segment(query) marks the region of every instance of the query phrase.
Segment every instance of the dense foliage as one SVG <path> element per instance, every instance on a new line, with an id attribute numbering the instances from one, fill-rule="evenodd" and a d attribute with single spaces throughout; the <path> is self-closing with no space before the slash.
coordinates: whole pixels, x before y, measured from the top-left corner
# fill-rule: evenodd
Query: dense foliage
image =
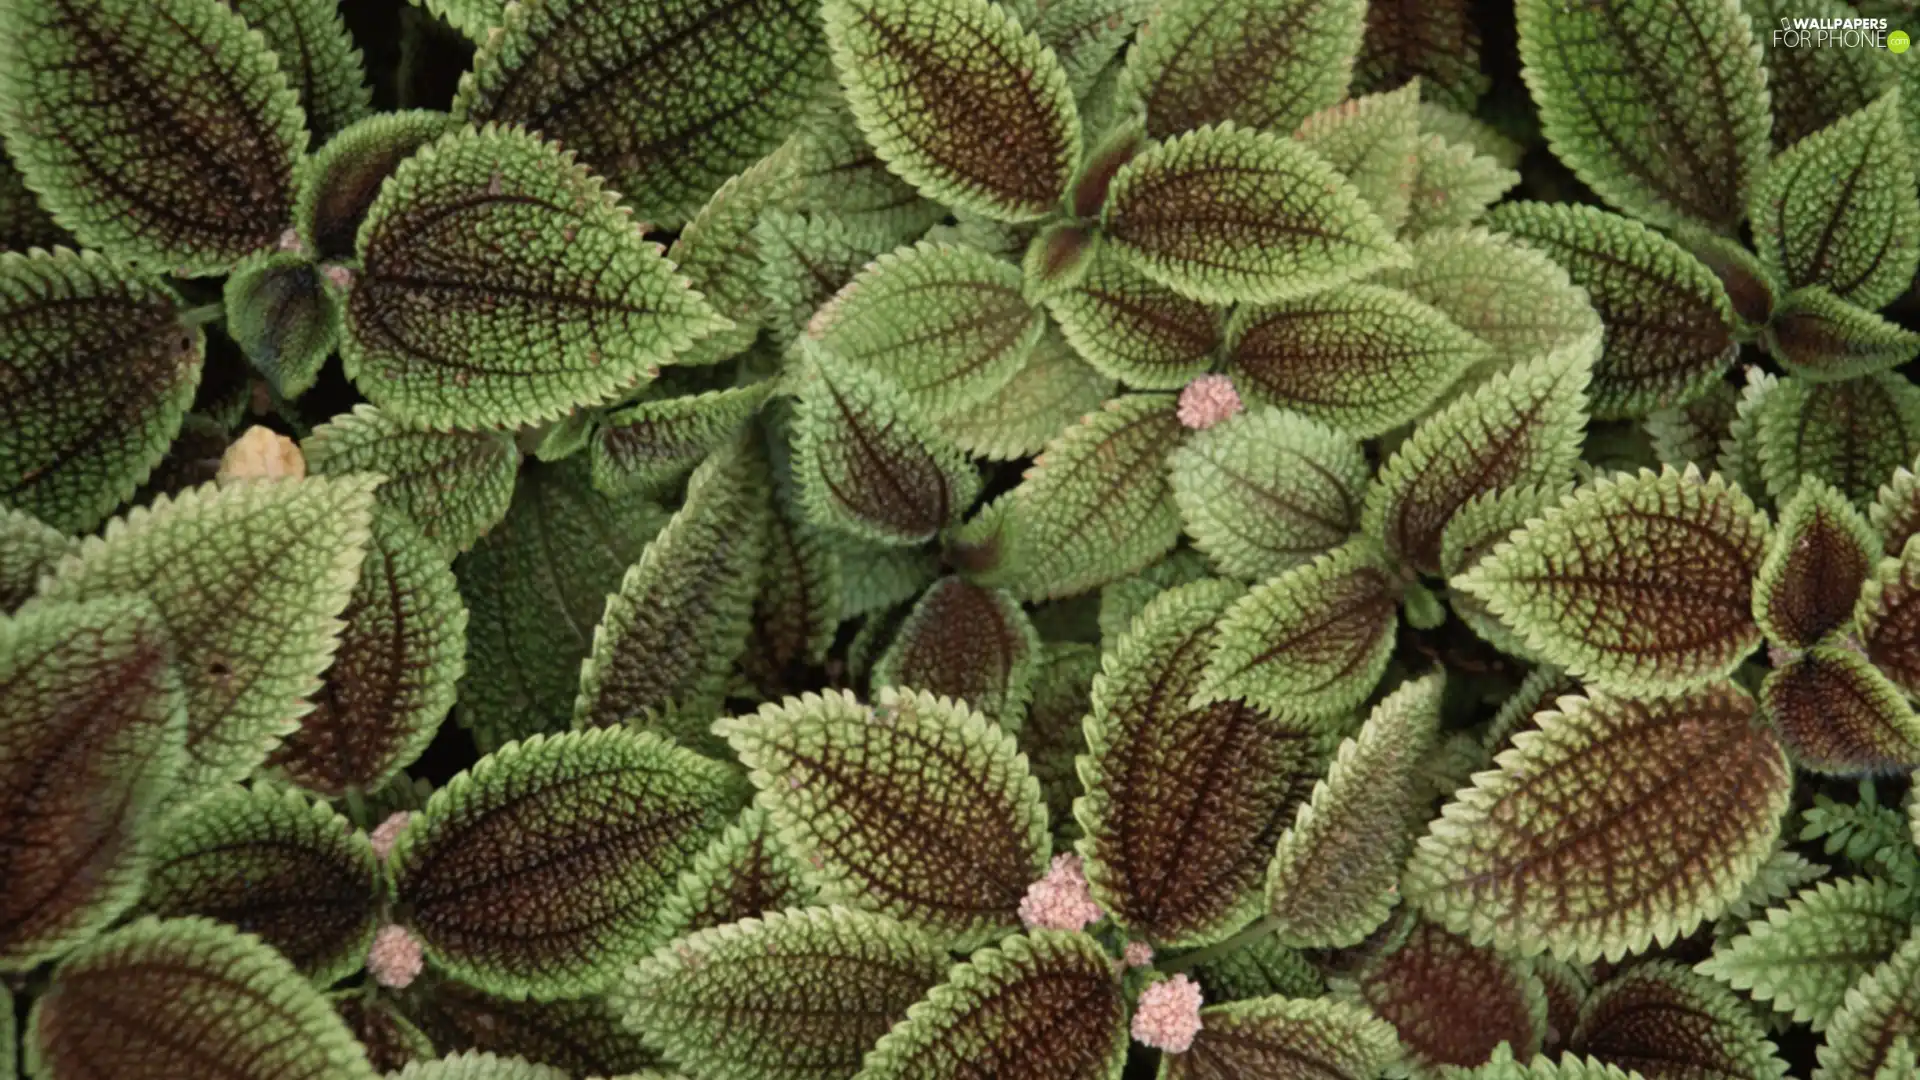
<path id="1" fill-rule="evenodd" d="M 1920 349 L 1920 69 L 1892 0 L 1158 0 L 0 0 L 0 1080 L 585 1080 L 1743 1080 L 1920 1079 L 1920 391 L 1908 377 Z"/>

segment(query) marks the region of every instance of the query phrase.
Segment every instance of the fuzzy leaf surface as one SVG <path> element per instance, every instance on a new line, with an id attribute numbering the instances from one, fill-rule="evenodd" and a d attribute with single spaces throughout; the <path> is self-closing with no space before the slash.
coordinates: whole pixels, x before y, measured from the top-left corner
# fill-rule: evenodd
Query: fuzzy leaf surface
<path id="1" fill-rule="evenodd" d="M 1920 545 L 1910 540 L 1899 558 L 1881 560 L 1863 589 L 1854 622 L 1867 655 L 1877 669 L 1911 695 L 1920 687 Z"/>
<path id="2" fill-rule="evenodd" d="M 1723 986 L 1672 961 L 1654 961 L 1634 968 L 1603 983 L 1582 1005 L 1579 1020 L 1568 1036 L 1567 1050 L 1654 1080 L 1780 1080 L 1788 1069 L 1751 1010 Z"/>
<path id="3" fill-rule="evenodd" d="M 315 428 L 300 444 L 309 471 L 319 476 L 371 471 L 386 477 L 376 494 L 379 502 L 396 510 L 412 522 L 435 549 L 449 557 L 468 550 L 506 517 L 512 501 L 521 455 L 513 440 L 500 432 L 440 432 L 404 423 L 371 405 L 362 404 Z"/>
<path id="4" fill-rule="evenodd" d="M 1780 17 L 1804 17 L 1840 19 L 1861 17 L 1862 11 L 1844 0 L 1755 0 L 1741 4 L 1754 23 L 1756 38 L 1762 43 L 1774 116 L 1772 137 L 1775 150 L 1784 150 L 1846 116 L 1869 105 L 1896 81 L 1895 70 L 1903 70 L 1890 52 L 1875 48 L 1792 48 L 1784 38 L 1777 46 L 1771 39 L 1771 32 L 1782 27 Z"/>
<path id="5" fill-rule="evenodd" d="M 759 266 L 758 282 L 768 305 L 766 320 L 776 342 L 783 347 L 804 330 L 814 314 L 870 262 L 895 247 L 891 234 L 875 229 L 858 229 L 831 213 L 797 213 L 769 207 L 754 226 L 753 234 Z"/>
<path id="6" fill-rule="evenodd" d="M 1208 1007 L 1201 1011 L 1201 1031 L 1188 1053 L 1162 1055 L 1159 1080 L 1240 1080 L 1259 1076 L 1273 1080 L 1362 1080 L 1379 1075 L 1399 1057 L 1400 1045 L 1393 1027 L 1360 1006 L 1331 999 L 1294 999 L 1272 996 Z"/>
<path id="7" fill-rule="evenodd" d="M 373 478 L 359 473 L 348 477 L 250 481 L 197 488 L 131 512 L 58 564 L 37 602 L 70 602 L 137 591 L 152 602 L 172 639 L 190 717 L 179 794 L 183 797 L 208 785 L 242 779 L 296 726 L 335 653 L 341 627 L 337 619 L 348 603 L 369 543 Z"/>
<path id="8" fill-rule="evenodd" d="M 184 323 L 181 299 L 161 281 L 122 263 L 61 249 L 52 253 L 0 254 L 0 373 L 0 504 L 32 514 L 58 529 L 90 532 L 131 495 L 164 456 L 192 402 L 201 376 L 205 344 L 203 332 Z"/>
<path id="9" fill-rule="evenodd" d="M 72 1080 L 107 1075 L 135 1080 L 169 1080 L 174 1077 L 218 1075 L 236 1080 L 373 1080 L 375 1075 L 361 1047 L 323 997 L 286 960 L 259 939 L 205 919 L 142 919 L 94 940 L 66 958 L 33 1008 L 25 1034 L 27 1074 L 48 1080 Z"/>
<path id="10" fill-rule="evenodd" d="M 1841 646 L 1820 646 L 1770 673 L 1759 689 L 1763 709 L 1800 766 L 1816 772 L 1851 776 L 1900 774 L 1920 765 L 1920 721 L 1899 689 L 1862 655 Z"/>
<path id="11" fill-rule="evenodd" d="M 1418 154 L 1407 152 L 1422 132 L 1420 101 L 1422 85 L 1406 84 L 1391 92 L 1353 97 L 1306 117 L 1293 135 L 1351 181 L 1389 229 L 1398 230 L 1406 220 L 1420 164 Z M 1369 5 L 1369 22 L 1377 18 Z"/>
<path id="12" fill-rule="evenodd" d="M 1287 0 L 1261 4 L 1246 0 L 1180 0 L 1155 10 L 1127 58 L 1122 78 L 1126 93 L 1145 108 L 1148 135 L 1158 140 L 1226 121 L 1283 135 L 1293 132 L 1310 114 L 1336 103 L 1345 95 L 1364 30 L 1366 5 L 1355 0 Z"/>
<path id="13" fill-rule="evenodd" d="M 1753 616 L 1770 641 L 1798 648 L 1812 647 L 1848 622 L 1866 580 L 1879 561 L 1880 539 L 1867 520 L 1840 492 L 1816 478 L 1809 478 L 1783 507 L 1753 585 Z"/>
<path id="14" fill-rule="evenodd" d="M 1353 88 L 1356 93 L 1385 91 L 1419 79 L 1421 95 L 1434 107 L 1461 111 L 1454 115 L 1470 113 L 1491 84 L 1481 67 L 1482 37 L 1470 5 L 1459 0 L 1431 3 L 1424 0 L 1369 0 L 1365 36 L 1355 65 Z"/>
<path id="15" fill-rule="evenodd" d="M 710 454 L 729 443 L 766 402 L 771 382 L 684 395 L 654 398 L 610 414 L 595 427 L 588 449 L 594 488 L 611 496 L 627 492 L 650 493 L 662 491 L 689 473 Z"/>
<path id="16" fill-rule="evenodd" d="M 742 672 L 769 697 L 783 694 L 810 678 L 810 670 L 825 663 L 842 620 L 843 564 L 829 534 L 806 521 L 798 507 L 775 495 L 775 511 L 768 516 L 767 555 L 757 579 L 745 647 L 739 658 Z"/>
<path id="17" fill-rule="evenodd" d="M 1411 237 L 1437 230 L 1468 226 L 1479 220 L 1490 206 L 1521 181 L 1520 174 L 1489 155 L 1481 154 L 1473 144 L 1454 142 L 1437 133 L 1423 132 L 1415 142 L 1416 171 L 1409 196 L 1409 212 L 1401 230 Z"/>
<path id="18" fill-rule="evenodd" d="M 288 85 L 295 91 L 315 146 L 369 114 L 371 94 L 366 86 L 360 53 L 338 8 L 315 0 L 220 0 L 263 36 L 268 47 L 275 53 Z"/>
<path id="19" fill-rule="evenodd" d="M 0 970 L 29 971 L 106 928 L 135 902 L 146 873 L 153 819 L 180 769 L 187 717 L 166 628 L 149 604 L 136 598 L 114 597 L 91 603 L 47 605 L 16 617 L 0 617 L 0 803 L 7 811 L 0 829 L 0 869 L 10 886 L 0 894 Z"/>
<path id="20" fill-rule="evenodd" d="M 771 300 L 761 289 L 761 262 L 756 227 L 763 216 L 793 204 L 800 190 L 802 153 L 798 142 L 791 139 L 718 187 L 687 223 L 667 251 L 667 260 L 681 271 L 717 312 L 734 324 L 699 340 L 691 350 L 677 357 L 677 363 L 690 366 L 714 364 L 742 353 L 754 343 L 760 328 L 773 314 Z"/>
<path id="21" fill-rule="evenodd" d="M 280 397 L 294 399 L 311 388 L 336 344 L 339 297 L 308 258 L 296 252 L 271 251 L 246 259 L 228 277 L 224 292 L 227 332 Z"/>
<path id="22" fill-rule="evenodd" d="M 660 1060 L 621 1019 L 619 1011 L 605 997 L 593 996 L 545 1001 L 518 1001 L 491 995 L 446 978 L 416 982 L 400 1000 L 406 1014 L 442 1053 L 477 1053 L 519 1058 L 576 1076 L 611 1076 L 633 1074 L 643 1080 Z"/>
<path id="23" fill-rule="evenodd" d="M 629 211 L 571 156 L 523 131 L 491 127 L 449 135 L 402 162 L 381 190 L 360 229 L 357 248 L 362 265 L 346 301 L 342 354 L 347 373 L 373 402 L 400 419 L 440 429 L 525 425 L 555 419 L 576 406 L 604 403 L 634 388 L 698 339 L 729 326 L 642 236 Z"/>
<path id="24" fill-rule="evenodd" d="M 1816 383 L 1796 378 L 1783 379 L 1754 409 L 1755 430 L 1752 442 L 1766 493 L 1776 500 L 1788 499 L 1806 476 L 1816 477 L 1841 490 L 1856 506 L 1866 507 L 1885 478 L 1920 455 L 1920 390 L 1898 374 L 1887 372 L 1834 383 Z"/>
<path id="25" fill-rule="evenodd" d="M 1529 954 L 1545 951 L 1580 963 L 1668 943 L 1724 910 L 1772 852 L 1791 789 L 1791 770 L 1775 734 L 1759 721 L 1753 699 L 1724 681 L 1676 697 L 1638 701 L 1603 693 L 1560 699 L 1558 710 L 1535 715 L 1536 730 L 1514 735 L 1514 747 L 1496 758 L 1497 770 L 1478 774 L 1443 810 L 1413 856 L 1404 886 L 1409 901 L 1461 933 Z"/>
<path id="26" fill-rule="evenodd" d="M 929 588 L 914 605 L 870 675 L 871 685 L 904 687 L 963 701 L 1010 731 L 1018 730 L 1024 718 L 1041 652 L 1041 639 L 1020 604 L 1004 591 L 986 588 L 958 578 L 946 578 Z"/>
<path id="27" fill-rule="evenodd" d="M 42 575 L 78 546 L 78 541 L 23 512 L 0 507 L 0 615 L 10 614 L 33 596 Z"/>

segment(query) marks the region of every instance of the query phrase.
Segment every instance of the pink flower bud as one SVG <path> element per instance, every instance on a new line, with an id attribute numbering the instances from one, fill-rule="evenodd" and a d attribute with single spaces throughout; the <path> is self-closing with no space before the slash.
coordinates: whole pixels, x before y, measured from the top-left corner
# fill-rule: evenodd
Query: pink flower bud
<path id="1" fill-rule="evenodd" d="M 1130 1031 L 1137 1041 L 1173 1054 L 1185 1053 L 1202 1027 L 1200 1013 L 1203 997 L 1199 986 L 1182 973 L 1146 987 L 1140 995 Z"/>
<path id="2" fill-rule="evenodd" d="M 388 856 L 399 836 L 411 820 L 411 813 L 407 811 L 399 811 L 388 816 L 368 837 L 377 856 L 384 861 Z"/>
<path id="3" fill-rule="evenodd" d="M 375 981 L 383 986 L 396 989 L 407 987 L 422 972 L 424 965 L 424 953 L 421 945 L 404 927 L 390 924 L 379 929 L 369 952 L 366 966 Z"/>
<path id="4" fill-rule="evenodd" d="M 1132 968 L 1144 967 L 1152 963 L 1154 956 L 1154 951 L 1151 946 L 1144 942 L 1138 941 L 1132 941 L 1127 943 L 1123 951 L 1123 959 L 1127 967 Z"/>
<path id="5" fill-rule="evenodd" d="M 1211 374 L 1196 378 L 1183 389 L 1179 397 L 1177 413 L 1180 422 L 1189 429 L 1205 430 L 1244 410 L 1243 404 L 1230 378 L 1224 375 Z"/>
<path id="6" fill-rule="evenodd" d="M 1028 929 L 1044 928 L 1077 931 L 1100 919 L 1104 914 L 1092 898 L 1079 856 L 1071 854 L 1055 856 L 1046 876 L 1030 886 L 1019 907 L 1019 915 Z"/>

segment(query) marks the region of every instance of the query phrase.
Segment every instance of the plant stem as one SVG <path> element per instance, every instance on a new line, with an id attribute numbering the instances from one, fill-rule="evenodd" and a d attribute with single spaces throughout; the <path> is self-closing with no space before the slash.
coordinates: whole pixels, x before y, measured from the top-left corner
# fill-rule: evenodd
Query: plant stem
<path id="1" fill-rule="evenodd" d="M 212 303 L 188 309 L 180 314 L 180 322 L 189 327 L 196 327 L 211 323 L 224 317 L 225 308 L 223 303 Z"/>
<path id="2" fill-rule="evenodd" d="M 1164 972 L 1171 975 L 1233 953 L 1279 930 L 1282 922 L 1272 916 L 1267 916 L 1256 921 L 1241 931 L 1224 940 L 1207 947 L 1175 957 L 1157 967 Z"/>

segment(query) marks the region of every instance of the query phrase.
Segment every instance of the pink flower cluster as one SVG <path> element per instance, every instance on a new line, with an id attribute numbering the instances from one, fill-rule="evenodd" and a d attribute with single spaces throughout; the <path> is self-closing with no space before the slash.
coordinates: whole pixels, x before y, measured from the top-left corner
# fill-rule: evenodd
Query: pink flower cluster
<path id="1" fill-rule="evenodd" d="M 1055 856 L 1046 876 L 1030 886 L 1019 907 L 1019 914 L 1025 927 L 1078 931 L 1103 917 L 1103 911 L 1093 900 L 1080 858 L 1072 853 Z"/>
<path id="2" fill-rule="evenodd" d="M 1131 1026 L 1132 1036 L 1141 1043 L 1174 1054 L 1187 1052 L 1202 1027 L 1200 1012 L 1203 1002 L 1202 990 L 1184 974 L 1178 974 L 1146 987 L 1140 995 Z"/>
<path id="3" fill-rule="evenodd" d="M 1177 415 L 1180 422 L 1189 429 L 1205 430 L 1243 411 L 1243 403 L 1231 379 L 1226 375 L 1211 374 L 1196 378 L 1183 389 L 1178 400 Z"/>
<path id="4" fill-rule="evenodd" d="M 388 924 L 378 931 L 368 954 L 366 966 L 369 973 L 379 985 L 397 989 L 406 987 L 418 977 L 424 968 L 424 954 L 422 945 L 404 927 Z"/>

